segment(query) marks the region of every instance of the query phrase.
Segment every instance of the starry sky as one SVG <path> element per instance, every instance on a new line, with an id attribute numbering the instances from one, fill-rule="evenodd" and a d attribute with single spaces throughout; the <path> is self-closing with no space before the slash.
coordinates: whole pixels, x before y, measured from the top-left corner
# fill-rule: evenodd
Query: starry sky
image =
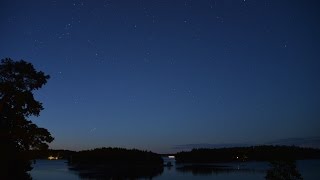
<path id="1" fill-rule="evenodd" d="M 196 144 L 259 144 L 289 138 L 320 137 L 320 115 L 320 1 L 314 0 L 139 0 L 0 0 L 0 58 L 10 57 L 15 60 L 24 59 L 51 76 L 46 86 L 35 93 L 35 97 L 42 102 L 45 109 L 38 118 L 33 116 L 32 120 L 41 127 L 47 128 L 56 139 L 49 147 L 77 150 L 106 146 L 145 149 L 163 153 L 176 151 L 175 147 Z"/>

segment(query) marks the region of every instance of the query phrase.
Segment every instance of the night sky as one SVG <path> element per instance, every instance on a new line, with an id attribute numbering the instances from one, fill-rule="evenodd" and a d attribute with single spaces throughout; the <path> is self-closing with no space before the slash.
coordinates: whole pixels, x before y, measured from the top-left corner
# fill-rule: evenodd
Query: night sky
<path id="1" fill-rule="evenodd" d="M 32 63 L 38 69 L 52 76 L 44 87 L 35 93 L 35 97 L 42 102 L 45 109 L 40 116 L 31 118 L 37 124 L 48 129 L 56 139 L 49 147 L 76 150 L 106 146 L 145 149 L 157 152 L 175 152 L 179 146 L 198 144 L 259 144 L 289 138 L 320 137 L 320 2 L 308 0 L 174 0 L 49 0 L 0 0 L 0 58 L 22 59 Z"/>

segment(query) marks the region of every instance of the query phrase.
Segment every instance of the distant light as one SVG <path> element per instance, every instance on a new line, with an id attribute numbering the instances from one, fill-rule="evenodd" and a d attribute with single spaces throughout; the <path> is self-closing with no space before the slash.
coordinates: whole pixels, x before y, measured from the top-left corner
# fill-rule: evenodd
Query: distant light
<path id="1" fill-rule="evenodd" d="M 237 156 L 236 158 L 238 159 L 240 157 Z"/>
<path id="2" fill-rule="evenodd" d="M 168 156 L 168 158 L 173 159 L 176 157 L 174 156 Z"/>
<path id="3" fill-rule="evenodd" d="M 48 160 L 57 160 L 58 158 L 58 156 L 54 157 L 55 156 L 50 156 L 49 155 Z"/>
<path id="4" fill-rule="evenodd" d="M 49 156 L 48 158 L 49 160 L 53 160 L 55 158 L 53 156 Z"/>

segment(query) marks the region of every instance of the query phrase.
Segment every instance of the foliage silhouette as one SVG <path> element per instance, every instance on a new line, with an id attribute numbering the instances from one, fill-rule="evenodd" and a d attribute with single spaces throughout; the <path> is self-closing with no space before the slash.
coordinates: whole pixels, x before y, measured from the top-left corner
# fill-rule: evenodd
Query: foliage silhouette
<path id="1" fill-rule="evenodd" d="M 47 130 L 39 127 L 27 118 L 33 116 L 39 116 L 41 110 L 43 110 L 42 104 L 34 99 L 33 91 L 37 90 L 45 84 L 49 78 L 49 76 L 40 71 L 36 71 L 31 63 L 28 63 L 22 60 L 18 61 L 14 61 L 9 58 L 1 60 L 0 69 L 0 139 L 1 165 L 0 179 L 30 179 L 30 175 L 26 172 L 31 170 L 30 160 L 31 158 L 29 151 L 35 149 L 44 149 L 48 148 L 47 143 L 53 141 L 53 138 Z"/>
<path id="2" fill-rule="evenodd" d="M 163 161 L 160 155 L 147 151 L 143 151 L 134 149 L 130 150 L 121 148 L 98 148 L 96 149 L 77 152 L 73 154 L 69 161 L 72 169 L 80 172 L 80 176 L 89 178 L 118 179 L 122 179 L 151 178 L 160 174 L 163 172 Z"/>
<path id="3" fill-rule="evenodd" d="M 282 160 L 280 161 L 272 161 L 271 163 L 272 167 L 267 171 L 267 174 L 265 178 L 268 180 L 301 180 L 303 179 L 296 167 L 295 161 L 291 160 Z"/>

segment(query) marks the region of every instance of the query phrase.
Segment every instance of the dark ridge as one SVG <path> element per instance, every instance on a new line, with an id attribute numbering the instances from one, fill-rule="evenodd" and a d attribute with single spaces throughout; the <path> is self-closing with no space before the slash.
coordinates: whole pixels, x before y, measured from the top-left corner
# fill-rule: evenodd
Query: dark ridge
<path id="1" fill-rule="evenodd" d="M 238 147 L 228 148 L 203 149 L 194 149 L 188 152 L 180 152 L 176 154 L 176 159 L 177 163 L 202 163 L 223 162 L 246 161 L 262 161 L 285 160 L 290 160 L 313 159 L 320 159 L 320 149 L 307 148 L 303 148 L 294 146 L 269 146 L 263 145 L 265 146 Z"/>
<path id="2" fill-rule="evenodd" d="M 163 171 L 163 161 L 160 155 L 149 151 L 143 151 L 135 149 L 130 150 L 122 148 L 98 148 L 98 149 L 82 151 L 74 153 L 69 159 L 70 169 L 78 171 L 81 177 L 94 178 L 114 178 L 118 179 L 127 178 L 151 178 L 155 176 L 160 175 Z"/>

